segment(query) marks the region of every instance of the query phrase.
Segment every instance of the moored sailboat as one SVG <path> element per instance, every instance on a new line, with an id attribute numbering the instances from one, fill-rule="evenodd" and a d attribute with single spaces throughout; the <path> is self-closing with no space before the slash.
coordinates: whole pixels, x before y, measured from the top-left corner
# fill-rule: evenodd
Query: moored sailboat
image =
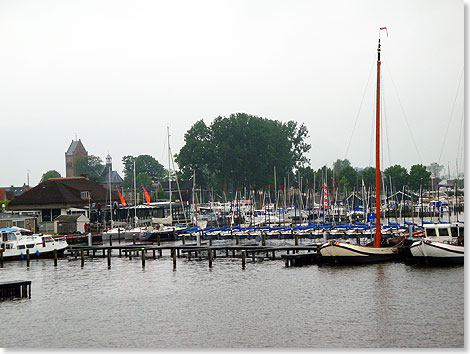
<path id="1" fill-rule="evenodd" d="M 377 52 L 377 81 L 376 104 L 376 200 L 376 225 L 374 239 L 371 243 L 365 246 L 337 241 L 331 241 L 324 244 L 319 248 L 319 255 L 318 259 L 319 263 L 348 264 L 356 264 L 382 262 L 398 259 L 398 248 L 405 238 L 402 237 L 390 238 L 386 240 L 382 240 L 381 226 L 380 221 L 380 208 L 381 204 L 380 200 L 380 75 L 381 61 L 380 56 L 381 52 L 380 35 L 380 30 L 386 30 L 386 26 L 379 29 L 379 36 Z"/>

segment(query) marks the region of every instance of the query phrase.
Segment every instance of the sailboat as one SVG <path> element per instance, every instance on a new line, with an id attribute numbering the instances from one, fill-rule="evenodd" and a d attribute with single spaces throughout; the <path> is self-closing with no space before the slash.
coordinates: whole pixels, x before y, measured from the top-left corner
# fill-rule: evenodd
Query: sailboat
<path id="1" fill-rule="evenodd" d="M 319 252 L 318 263 L 346 264 L 357 264 L 381 262 L 399 259 L 398 247 L 403 243 L 404 238 L 389 239 L 387 244 L 382 241 L 380 218 L 380 118 L 380 72 L 381 64 L 380 55 L 381 51 L 380 34 L 380 30 L 387 30 L 386 27 L 381 27 L 379 31 L 379 36 L 377 54 L 377 82 L 376 105 L 376 225 L 374 239 L 370 244 L 366 245 L 353 244 L 337 241 L 331 241 L 324 244 L 319 248 Z"/>

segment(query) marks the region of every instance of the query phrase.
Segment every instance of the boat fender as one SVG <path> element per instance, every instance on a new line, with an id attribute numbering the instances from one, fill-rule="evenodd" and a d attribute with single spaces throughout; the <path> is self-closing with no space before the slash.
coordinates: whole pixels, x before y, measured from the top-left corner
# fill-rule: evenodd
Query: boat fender
<path id="1" fill-rule="evenodd" d="M 24 259 L 24 255 L 21 251 L 20 258 L 23 259 Z"/>
<path id="2" fill-rule="evenodd" d="M 39 250 L 36 250 L 36 256 L 40 257 L 39 256 L 40 254 Z"/>

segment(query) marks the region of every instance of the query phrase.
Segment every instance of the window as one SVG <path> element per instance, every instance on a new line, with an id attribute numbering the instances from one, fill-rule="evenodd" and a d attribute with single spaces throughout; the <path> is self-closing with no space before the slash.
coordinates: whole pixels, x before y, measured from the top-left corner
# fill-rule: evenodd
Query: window
<path id="1" fill-rule="evenodd" d="M 8 241 L 17 240 L 17 238 L 15 234 L 10 232 L 10 233 L 7 234 L 7 239 Z"/>
<path id="2" fill-rule="evenodd" d="M 89 199 L 90 193 L 89 195 L 89 191 L 82 191 L 81 194 L 81 198 L 84 199 Z"/>
<path id="3" fill-rule="evenodd" d="M 426 229 L 426 236 L 436 236 L 436 229 L 432 228 L 428 228 L 430 229 Z"/>
<path id="4" fill-rule="evenodd" d="M 25 245 L 17 245 L 17 249 L 25 249 Z"/>
<path id="5" fill-rule="evenodd" d="M 464 227 L 459 227 L 459 235 L 463 237 L 464 235 Z"/>
<path id="6" fill-rule="evenodd" d="M 458 228 L 456 227 L 451 227 L 451 231 L 452 237 L 458 237 Z"/>
<path id="7" fill-rule="evenodd" d="M 29 248 L 33 248 L 34 246 L 34 244 L 27 244 L 26 247 Z"/>
<path id="8" fill-rule="evenodd" d="M 449 236 L 448 229 L 446 228 L 442 228 L 444 229 L 439 229 L 439 236 Z"/>

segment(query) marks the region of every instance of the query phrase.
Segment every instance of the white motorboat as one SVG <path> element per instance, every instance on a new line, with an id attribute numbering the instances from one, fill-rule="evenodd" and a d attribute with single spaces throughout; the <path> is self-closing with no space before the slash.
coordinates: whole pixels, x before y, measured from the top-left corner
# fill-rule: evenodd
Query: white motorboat
<path id="1" fill-rule="evenodd" d="M 424 225 L 425 234 L 423 238 L 412 243 L 410 247 L 411 259 L 408 261 L 425 264 L 464 264 L 464 225 L 455 223 L 453 224 L 445 223 L 447 224 L 432 224 Z"/>
<path id="2" fill-rule="evenodd" d="M 57 237 L 53 238 L 51 235 L 33 234 L 29 230 L 16 227 L 4 228 L 0 229 L 0 249 L 3 254 L 3 260 L 17 260 L 25 258 L 28 250 L 31 257 L 42 258 L 50 258 L 54 256 L 54 251 L 56 251 L 58 256 L 62 256 L 68 245 L 66 241 L 65 237 Z"/>

